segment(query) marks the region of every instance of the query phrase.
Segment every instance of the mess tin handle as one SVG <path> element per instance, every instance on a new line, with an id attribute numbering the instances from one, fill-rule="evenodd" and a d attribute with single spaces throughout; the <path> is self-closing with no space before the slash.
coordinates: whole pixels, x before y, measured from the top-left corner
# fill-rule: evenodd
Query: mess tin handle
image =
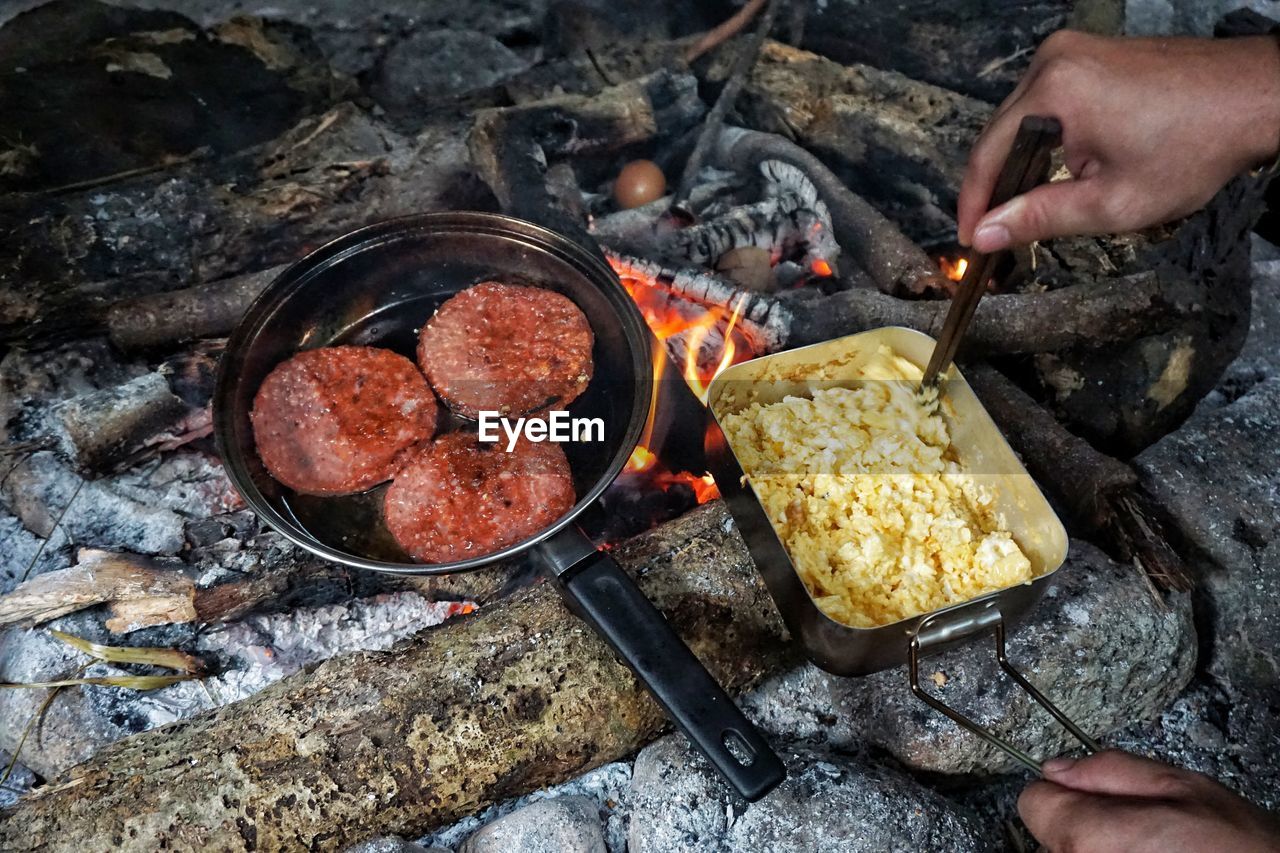
<path id="1" fill-rule="evenodd" d="M 785 778 L 785 767 L 761 733 L 751 723 L 625 571 L 607 552 L 596 550 L 584 534 L 571 527 L 543 545 L 542 552 L 554 569 L 561 591 L 572 611 L 591 625 L 633 671 L 670 718 L 743 798 L 751 802 L 760 799 Z"/>
<path id="2" fill-rule="evenodd" d="M 961 726 L 995 746 L 1037 774 L 1042 774 L 1041 763 L 1003 738 L 926 692 L 921 686 L 919 676 L 919 659 L 929 648 L 992 628 L 995 636 L 997 661 L 1002 670 L 1085 746 L 1089 753 L 1099 752 L 1100 746 L 1022 675 L 1009 661 L 1006 650 L 1006 627 L 1002 616 L 996 607 L 990 606 L 979 615 L 956 621 L 940 620 L 938 625 L 930 625 L 927 619 L 912 638 L 909 649 L 909 682 L 914 695 Z"/>

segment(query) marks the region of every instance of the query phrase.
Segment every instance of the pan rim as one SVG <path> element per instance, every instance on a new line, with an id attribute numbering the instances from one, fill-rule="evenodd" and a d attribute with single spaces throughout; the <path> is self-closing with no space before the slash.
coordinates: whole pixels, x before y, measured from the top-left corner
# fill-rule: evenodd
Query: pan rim
<path id="1" fill-rule="evenodd" d="M 372 246 L 417 234 L 485 234 L 521 242 L 528 248 L 556 256 L 599 287 L 613 305 L 632 342 L 632 366 L 637 377 L 652 369 L 651 337 L 642 315 L 601 253 L 548 228 L 504 214 L 473 211 L 448 211 L 416 214 L 387 219 L 350 231 L 320 246 L 282 270 L 253 301 L 230 336 L 218 368 L 213 407 L 213 424 L 216 447 L 229 479 L 249 507 L 271 528 L 311 554 L 347 566 L 398 575 L 442 575 L 473 571 L 522 554 L 564 530 L 589 508 L 621 472 L 639 440 L 650 408 L 651 382 L 637 382 L 629 423 L 609 463 L 595 483 L 581 495 L 567 513 L 532 536 L 490 554 L 450 563 L 426 564 L 380 560 L 352 554 L 320 541 L 271 505 L 250 474 L 244 455 L 233 439 L 237 419 L 234 406 L 229 403 L 238 387 L 241 356 L 274 314 L 316 274 L 331 265 Z"/>

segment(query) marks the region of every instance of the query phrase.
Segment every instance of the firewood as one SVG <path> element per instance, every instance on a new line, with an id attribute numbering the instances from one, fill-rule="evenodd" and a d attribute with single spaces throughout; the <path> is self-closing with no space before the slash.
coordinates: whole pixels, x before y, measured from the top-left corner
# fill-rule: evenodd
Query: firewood
<path id="1" fill-rule="evenodd" d="M 741 41 L 720 94 L 709 112 L 693 149 L 686 162 L 672 203 L 678 207 L 683 207 L 689 198 L 707 157 L 721 133 L 727 115 L 733 108 L 751 70 L 758 58 L 764 42 L 774 25 L 782 0 L 768 0 L 754 32 Z"/>
<path id="2" fill-rule="evenodd" d="M 119 554 L 91 549 L 81 549 L 76 566 L 43 574 L 22 583 L 0 599 L 0 625 L 20 624 L 36 625 L 84 608 L 108 602 L 112 603 L 112 616 L 106 623 L 111 631 L 127 631 L 150 625 L 189 622 L 197 616 L 193 603 L 195 585 L 191 578 L 175 568 L 138 555 Z"/>
<path id="3" fill-rule="evenodd" d="M 390 833 L 411 837 L 475 812 L 488 804 L 552 784 L 628 754 L 657 736 L 667 725 L 657 706 L 602 640 L 568 612 L 551 586 L 544 584 L 423 633 L 390 651 L 341 656 L 302 671 L 243 702 L 118 742 L 70 772 L 69 778 L 31 793 L 0 821 L 0 850 L 78 850 L 126 844 L 140 848 L 245 850 L 295 848 L 338 850 L 359 840 Z M 613 551 L 711 671 L 733 693 L 793 660 L 780 620 L 722 506 L 715 501 Z"/>
<path id="4" fill-rule="evenodd" d="M 611 151 L 651 139 L 660 133 L 675 134 L 687 129 L 703 112 L 693 76 L 664 71 L 605 89 L 593 96 L 570 95 L 548 98 L 511 107 L 478 111 L 468 139 L 471 163 L 496 196 L 504 212 L 559 230 L 591 245 L 582 222 L 575 220 L 556 203 L 546 186 L 545 173 L 551 157 Z"/>
<path id="5" fill-rule="evenodd" d="M 1169 542 L 1173 528 L 1159 504 L 1145 491 L 1136 472 L 1127 464 L 1103 453 L 1062 426 L 1053 415 L 995 369 L 984 364 L 965 367 L 964 374 L 1012 446 L 1019 453 L 1032 475 L 1082 529 L 1101 538 L 1125 563 L 1136 563 L 1159 589 L 1188 590 L 1193 584 L 1188 568 Z"/>
<path id="6" fill-rule="evenodd" d="M 199 338 L 224 336 L 233 329 L 249 305 L 266 286 L 286 268 L 283 264 L 265 269 L 183 289 L 124 300 L 114 304 L 107 310 L 106 321 L 107 331 L 112 343 L 125 350 L 179 343 Z"/>
<path id="7" fill-rule="evenodd" d="M 1097 281 L 1043 293 L 1013 293 L 988 296 L 980 303 L 961 349 L 970 355 L 1054 352 L 1069 347 L 1096 348 L 1158 332 L 1172 324 L 1186 308 L 1154 275 L 1137 275 L 1127 278 Z M 815 298 L 803 291 L 792 291 L 784 302 L 792 317 L 786 346 L 794 347 L 883 326 L 906 326 L 937 337 L 942 327 L 949 302 L 934 300 L 904 300 L 868 289 L 847 290 L 825 298 Z"/>

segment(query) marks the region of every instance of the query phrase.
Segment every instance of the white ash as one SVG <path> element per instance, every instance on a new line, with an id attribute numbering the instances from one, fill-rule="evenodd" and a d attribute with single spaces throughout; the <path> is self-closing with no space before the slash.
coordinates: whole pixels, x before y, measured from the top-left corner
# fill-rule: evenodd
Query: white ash
<path id="1" fill-rule="evenodd" d="M 217 461 L 196 451 L 185 451 L 154 460 L 122 474 L 96 480 L 83 479 L 50 451 L 36 452 L 15 466 L 4 480 L 0 495 L 11 511 L 36 535 L 48 538 L 57 528 L 77 546 L 126 551 L 150 555 L 172 555 L 183 549 L 185 521 L 238 509 L 241 503 Z"/>
<path id="2" fill-rule="evenodd" d="M 493 805 L 452 825 L 439 829 L 417 841 L 419 845 L 455 848 L 479 828 L 530 803 L 562 796 L 577 795 L 584 796 L 596 803 L 602 817 L 606 846 L 610 853 L 625 853 L 628 828 L 627 810 L 628 796 L 631 784 L 632 767 L 630 762 L 622 761 L 604 765 L 567 782 Z"/>
<path id="3" fill-rule="evenodd" d="M 351 602 L 301 609 L 287 613 L 252 615 L 238 622 L 202 629 L 196 644 L 197 653 L 219 653 L 232 661 L 232 667 L 220 675 L 195 682 L 185 682 L 138 696 L 137 704 L 149 714 L 149 727 L 185 717 L 202 710 L 243 699 L 310 664 L 347 652 L 388 649 L 396 643 L 459 612 L 458 602 L 431 602 L 414 592 L 399 592 Z"/>
<path id="4" fill-rule="evenodd" d="M 12 771 L 4 783 L 0 785 L 0 808 L 6 808 L 14 804 L 17 800 L 34 786 L 36 779 L 35 774 L 19 762 L 13 765 Z M 4 775 L 4 768 L 9 767 L 12 755 L 0 749 L 0 776 Z"/>
<path id="5" fill-rule="evenodd" d="M 147 372 L 146 366 L 138 362 L 120 362 L 104 339 L 76 342 L 38 351 L 28 351 L 13 347 L 0 362 L 0 440 L 26 440 L 22 433 L 25 424 L 13 420 L 24 412 L 79 395 L 126 382 Z"/>
<path id="6" fill-rule="evenodd" d="M 25 579 L 53 570 L 65 568 L 72 563 L 70 544 L 63 532 L 58 531 L 50 542 L 30 532 L 18 518 L 0 509 L 0 595 L 6 594 Z"/>

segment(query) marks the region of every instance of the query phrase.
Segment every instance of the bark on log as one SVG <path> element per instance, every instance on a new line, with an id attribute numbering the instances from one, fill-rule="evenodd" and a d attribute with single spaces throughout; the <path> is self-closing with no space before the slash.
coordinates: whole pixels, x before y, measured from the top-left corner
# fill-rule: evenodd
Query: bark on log
<path id="1" fill-rule="evenodd" d="M 550 585 L 543 585 L 384 652 L 342 656 L 296 674 L 242 703 L 117 743 L 71 772 L 69 780 L 32 792 L 0 821 L 0 848 L 8 850 L 85 850 L 102 846 L 186 850 L 341 849 L 352 843 L 389 832 L 411 837 L 500 800 L 554 783 L 630 753 L 657 735 L 667 725 L 658 708 L 603 642 L 569 614 Z M 724 685 L 734 693 L 791 658 L 780 620 L 723 508 L 715 502 L 616 549 L 615 554 Z"/>
<path id="2" fill-rule="evenodd" d="M 322 116 L 307 118 L 272 142 L 220 159 L 194 162 L 165 172 L 65 196 L 5 198 L 0 208 L 0 341 L 41 341 L 65 339 L 103 326 L 107 307 L 118 301 L 214 281 L 288 262 L 348 230 L 384 218 L 451 207 L 492 208 L 493 201 L 469 172 L 462 125 L 454 119 L 429 126 L 408 138 L 353 105 L 344 103 Z"/>

